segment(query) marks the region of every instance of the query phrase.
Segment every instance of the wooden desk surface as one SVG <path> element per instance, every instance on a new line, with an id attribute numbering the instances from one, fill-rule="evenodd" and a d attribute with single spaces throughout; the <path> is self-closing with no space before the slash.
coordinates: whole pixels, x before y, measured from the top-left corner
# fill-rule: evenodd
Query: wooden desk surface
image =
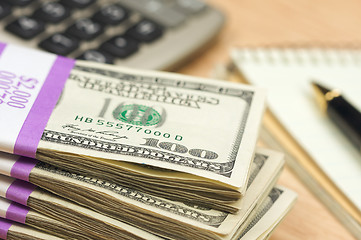
<path id="1" fill-rule="evenodd" d="M 236 46 L 263 46 L 296 47 L 302 46 L 361 47 L 361 16 L 360 12 L 361 6 L 361 1 L 353 0 L 291 0 L 208 0 L 208 2 L 222 10 L 228 16 L 224 29 L 215 43 L 199 57 L 191 61 L 177 71 L 194 76 L 208 77 L 217 64 L 227 62 L 229 49 Z M 310 239 L 330 240 L 337 239 L 349 240 L 354 238 L 322 204 L 316 198 L 290 170 L 286 167 L 280 178 L 279 183 L 297 192 L 299 196 L 298 201 L 293 209 L 272 235 L 271 240 Z"/>

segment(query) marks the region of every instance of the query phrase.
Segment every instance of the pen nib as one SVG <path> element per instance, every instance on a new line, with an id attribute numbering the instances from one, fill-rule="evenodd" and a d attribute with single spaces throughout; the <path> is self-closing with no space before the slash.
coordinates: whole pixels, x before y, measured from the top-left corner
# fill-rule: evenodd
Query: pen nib
<path id="1" fill-rule="evenodd" d="M 322 112 L 326 112 L 327 106 L 326 94 L 330 92 L 330 90 L 326 88 L 315 82 L 312 82 L 312 86 L 314 90 L 316 99 L 318 104 L 320 107 L 322 111 Z"/>
<path id="2" fill-rule="evenodd" d="M 315 91 L 319 93 L 315 93 L 318 94 L 326 95 L 329 91 L 330 93 L 330 89 L 328 89 L 321 85 L 315 82 L 312 82 L 312 85 Z"/>

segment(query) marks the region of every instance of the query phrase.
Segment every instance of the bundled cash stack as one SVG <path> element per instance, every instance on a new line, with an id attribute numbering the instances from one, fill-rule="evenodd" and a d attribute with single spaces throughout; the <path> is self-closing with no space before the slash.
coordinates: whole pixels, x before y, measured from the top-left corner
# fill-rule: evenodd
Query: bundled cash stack
<path id="1" fill-rule="evenodd" d="M 0 43 L 0 132 L 0 174 L 0 238 L 8 239 L 266 239 L 291 208 L 297 198 L 294 192 L 275 184 L 284 164 L 283 155 L 267 149 L 255 148 L 264 108 L 265 95 L 261 89 L 243 85 L 170 73 L 138 70 L 72 60 L 50 54 Z"/>

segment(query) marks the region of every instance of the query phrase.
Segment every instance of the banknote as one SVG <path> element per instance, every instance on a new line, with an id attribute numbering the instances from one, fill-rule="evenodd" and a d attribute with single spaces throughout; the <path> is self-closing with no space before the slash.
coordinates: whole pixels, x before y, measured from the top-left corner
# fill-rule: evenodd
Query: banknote
<path id="1" fill-rule="evenodd" d="M 57 164 L 62 163 L 61 153 L 65 153 L 63 159 L 72 153 L 91 166 L 95 160 L 114 170 L 112 175 L 116 175 L 119 168 L 131 173 L 135 171 L 141 175 L 141 169 L 123 161 L 185 173 L 182 179 L 210 183 L 244 193 L 250 164 L 254 151 L 264 107 L 264 92 L 260 89 L 219 81 L 159 72 L 149 72 L 87 63 L 77 62 L 77 68 L 71 72 L 61 96 L 48 122 L 38 147 L 38 152 L 53 153 L 52 157 L 56 158 Z M 151 176 L 170 183 L 174 180 L 169 172 L 158 171 Z M 87 64 L 93 68 L 107 72 L 118 70 L 112 75 L 106 76 L 87 72 Z M 37 154 L 39 160 L 48 160 Z M 101 161 L 105 159 L 118 161 Z M 103 170 L 97 165 L 98 171 Z"/>
<path id="2" fill-rule="evenodd" d="M 263 198 L 274 184 L 280 171 L 284 163 L 282 154 L 272 151 L 264 149 L 258 149 L 251 168 L 251 177 L 248 184 L 247 193 L 242 201 L 235 203 L 233 207 L 240 209 L 237 214 L 232 214 L 202 207 L 194 204 L 186 204 L 165 199 L 109 182 L 97 178 L 93 178 L 65 171 L 34 160 L 33 167 L 28 172 L 25 177 L 16 173 L 16 166 L 21 166 L 26 163 L 25 161 L 12 163 L 10 167 L 2 167 L 9 169 L 7 172 L 3 171 L 2 173 L 24 179 L 28 178 L 29 181 L 56 194 L 64 197 L 88 207 L 101 213 L 116 219 L 127 219 L 129 223 L 157 234 L 162 230 L 167 237 L 172 237 L 168 234 L 177 235 L 187 234 L 188 237 L 194 237 L 200 234 L 211 235 L 211 239 L 217 239 L 217 236 L 228 235 L 233 231 L 238 228 L 251 212 L 259 200 Z M 189 229 L 185 232 L 177 233 L 179 231 L 178 226 Z M 143 222 L 152 222 L 152 224 L 143 224 Z M 169 228 L 163 228 L 160 226 L 169 226 Z M 1 161 L 0 165 L 5 166 Z"/>
<path id="3" fill-rule="evenodd" d="M 210 207 L 216 207 L 237 201 L 245 193 L 250 164 L 253 158 L 260 123 L 263 115 L 265 95 L 263 90 L 250 86 L 203 78 L 199 78 L 172 73 L 129 69 L 108 65 L 77 61 L 27 48 L 0 43 L 0 133 L 0 151 L 39 159 L 65 169 L 123 184 L 175 200 L 187 200 Z"/>
<path id="4" fill-rule="evenodd" d="M 42 232 L 62 238 L 87 239 L 92 239 L 84 234 L 84 232 L 79 230 L 75 227 L 68 224 L 63 223 L 48 217 L 43 214 L 39 213 L 28 207 L 12 201 L 2 197 L 0 197 L 0 217 L 5 219 L 24 224 L 31 227 L 35 228 Z"/>
<path id="5" fill-rule="evenodd" d="M 101 214 L 67 200 L 38 187 L 28 182 L 3 175 L 0 175 L 0 196 L 12 201 L 28 207 L 45 215 L 52 219 L 67 225 L 74 226 L 85 235 L 93 239 L 110 239 L 114 240 L 121 239 L 128 239 L 159 240 L 159 237 L 112 218 L 110 218 Z M 63 233 L 66 237 L 67 234 L 64 229 Z"/>
<path id="6" fill-rule="evenodd" d="M 35 240 L 33 239 L 42 240 L 50 240 L 48 239 L 57 240 L 61 240 L 65 238 L 60 238 L 40 231 L 26 225 L 2 218 L 0 216 L 0 238 L 10 240 Z"/>
<path id="7" fill-rule="evenodd" d="M 238 239 L 241 240 L 256 240 L 267 239 L 272 232 L 275 228 L 284 218 L 291 209 L 295 203 L 297 198 L 297 194 L 290 190 L 284 187 L 277 185 L 272 190 L 269 194 L 267 198 L 262 202 L 259 210 L 254 213 L 252 219 L 251 217 L 250 222 L 247 226 L 246 229 L 239 233 L 237 237 L 231 239 L 234 240 Z"/>
<path id="8" fill-rule="evenodd" d="M 260 207 L 255 212 L 242 231 L 238 230 L 234 235 L 220 238 L 224 240 L 232 239 L 233 240 L 240 239 L 244 240 L 265 239 L 271 234 L 274 229 L 286 215 L 290 210 L 294 204 L 297 197 L 295 193 L 281 186 L 275 186 L 263 201 L 259 203 Z M 34 239 L 36 236 L 39 239 L 64 239 L 49 235 L 23 225 L 11 222 L 10 220 L 7 220 L 0 218 L 1 228 L 7 228 L 6 232 L 8 235 L 8 239 Z M 94 235 L 92 239 L 97 239 Z M 18 233 L 20 236 L 15 237 Z M 70 237 L 64 237 L 67 239 Z"/>
<path id="9" fill-rule="evenodd" d="M 260 238 L 264 234 L 269 235 L 274 227 L 267 219 L 279 198 L 271 198 L 269 194 L 279 175 L 284 162 L 280 155 L 267 150 L 254 150 L 263 113 L 265 95 L 262 89 L 226 82 L 162 72 L 137 70 L 73 60 L 25 49 L 5 46 L 0 43 L 0 131 L 0 151 L 33 157 L 42 161 L 31 159 L 27 162 L 2 163 L 0 153 L 0 172 L 19 179 L 0 177 L 0 194 L 5 197 L 36 211 L 57 223 L 75 225 L 86 236 L 96 239 L 194 239 L 236 239 L 250 236 Z M 17 231 L 12 231 L 19 235 L 17 239 L 32 239 L 35 235 L 23 236 Z M 278 212 L 286 212 L 280 208 Z M 274 223 L 278 221 L 270 218 Z"/>

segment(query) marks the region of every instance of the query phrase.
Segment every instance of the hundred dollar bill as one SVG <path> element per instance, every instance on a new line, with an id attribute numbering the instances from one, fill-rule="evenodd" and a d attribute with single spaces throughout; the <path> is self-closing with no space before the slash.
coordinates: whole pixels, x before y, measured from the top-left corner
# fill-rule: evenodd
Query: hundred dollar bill
<path id="1" fill-rule="evenodd" d="M 258 202 L 267 195 L 277 179 L 284 162 L 282 154 L 269 150 L 259 149 L 252 164 L 250 177 L 246 194 L 244 198 L 233 205 L 234 208 L 240 209 L 236 215 L 195 205 L 176 202 L 142 192 L 110 182 L 65 171 L 34 160 L 32 168 L 22 167 L 20 172 L 20 166 L 29 163 L 31 159 L 27 161 L 16 161 L 6 166 L 0 162 L 4 169 L 9 169 L 1 173 L 24 179 L 55 193 L 113 218 L 123 220 L 135 226 L 159 235 L 168 237 L 177 236 L 187 239 L 192 239 L 201 235 L 203 239 L 220 239 L 239 228 Z M 21 176 L 16 172 L 27 173 Z"/>
<path id="2" fill-rule="evenodd" d="M 136 188 L 141 185 L 143 191 L 149 191 L 168 198 L 184 201 L 183 193 L 189 201 L 206 204 L 215 201 L 226 203 L 237 200 L 244 194 L 250 165 L 254 151 L 264 107 L 264 92 L 253 87 L 208 79 L 204 79 L 169 73 L 141 71 L 90 63 L 76 62 L 76 68 L 71 73 L 60 98 L 48 122 L 38 147 L 37 158 L 66 169 L 89 175 L 97 176 L 115 182 L 130 184 Z M 182 190 L 178 194 L 174 191 L 178 189 Z M 135 182 L 131 182 L 133 178 L 137 178 Z"/>
<path id="3" fill-rule="evenodd" d="M 37 229 L 43 232 L 59 237 L 63 238 L 82 239 L 92 239 L 86 235 L 83 231 L 79 231 L 76 227 L 57 221 L 31 209 L 28 207 L 1 197 L 0 198 L 0 217 L 5 219 L 24 224 Z"/>
<path id="4" fill-rule="evenodd" d="M 63 238 L 55 237 L 57 236 L 47 234 L 26 225 L 9 220 L 0 217 L 0 238 L 2 239 L 13 240 L 49 240 L 49 239 L 54 240 L 61 240 L 65 238 Z"/>
<path id="5" fill-rule="evenodd" d="M 123 239 L 127 239 L 160 240 L 160 238 L 142 230 L 131 226 L 122 222 L 105 216 L 101 214 L 83 207 L 40 188 L 28 182 L 3 175 L 0 175 L 0 195 L 6 197 L 6 199 L 13 201 L 28 207 L 64 224 L 68 224 L 75 227 L 84 234 L 92 239 L 110 239 L 114 240 Z M 68 238 L 72 236 L 67 236 L 66 229 L 65 228 L 63 234 Z"/>
<path id="6" fill-rule="evenodd" d="M 287 214 L 292 208 L 295 203 L 297 198 L 297 194 L 290 190 L 284 187 L 280 186 L 275 186 L 269 194 L 267 198 L 262 202 L 259 210 L 255 212 L 254 216 L 250 219 L 250 223 L 247 225 L 246 229 L 241 232 L 237 233 L 237 237 L 231 239 L 234 240 L 238 239 L 241 240 L 256 240 L 267 239 L 276 227 L 284 218 Z"/>
<path id="7" fill-rule="evenodd" d="M 0 143 L 0 151 L 50 161 L 61 168 L 85 173 L 123 184 L 129 183 L 134 187 L 159 194 L 164 193 L 164 197 L 184 200 L 183 193 L 189 199 L 216 206 L 238 200 L 245 192 L 247 177 L 255 146 L 264 106 L 264 92 L 258 88 L 227 82 L 162 72 L 135 70 L 108 65 L 77 61 L 31 49 L 0 43 Z M 138 181 L 128 182 L 136 177 Z"/>

